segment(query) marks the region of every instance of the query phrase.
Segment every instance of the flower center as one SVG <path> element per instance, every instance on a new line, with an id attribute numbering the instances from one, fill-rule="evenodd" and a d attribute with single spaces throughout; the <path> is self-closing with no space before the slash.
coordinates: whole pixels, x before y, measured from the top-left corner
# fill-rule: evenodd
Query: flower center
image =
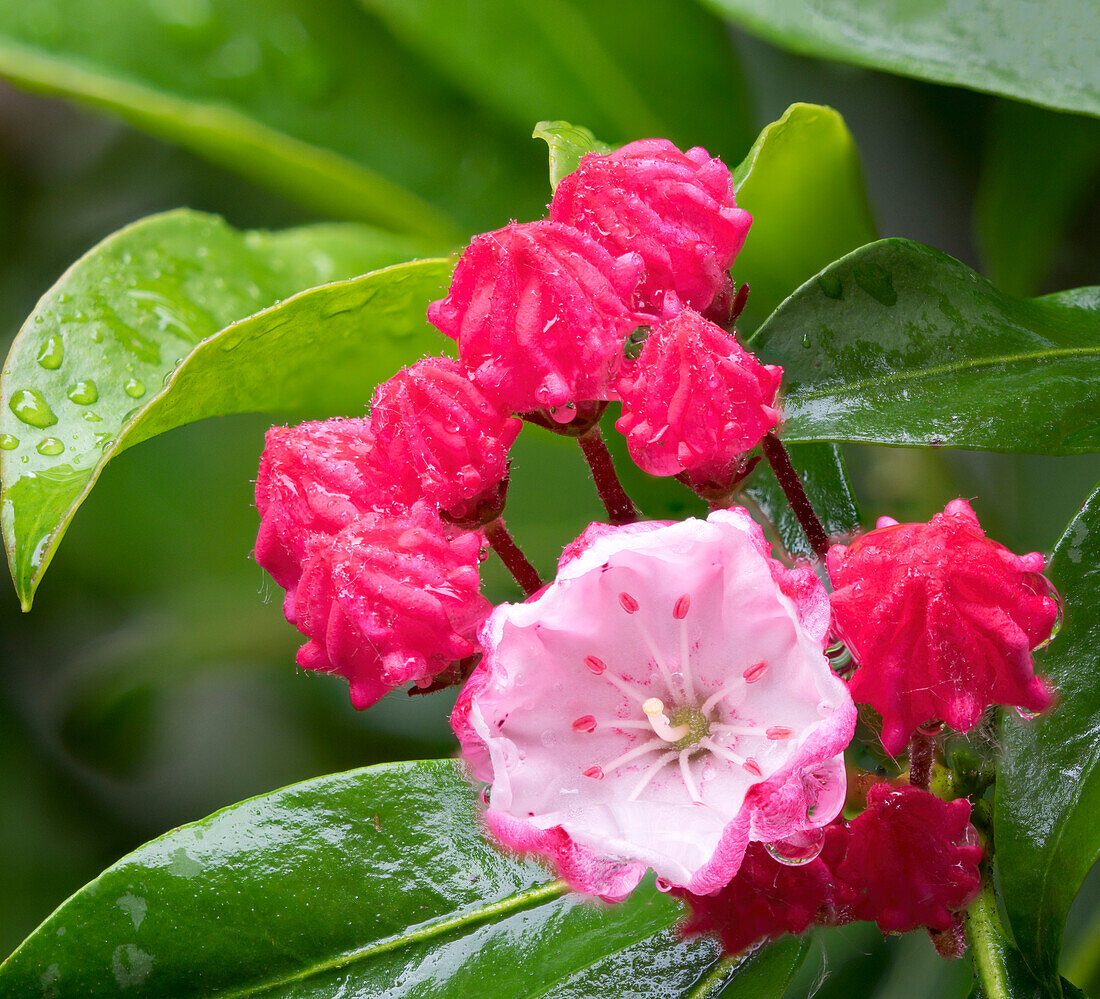
<path id="1" fill-rule="evenodd" d="M 671 714 L 671 722 L 678 729 L 686 727 L 688 731 L 670 747 L 679 750 L 687 749 L 694 746 L 702 740 L 710 735 L 711 729 L 711 723 L 698 709 L 690 706 L 681 706 Z"/>

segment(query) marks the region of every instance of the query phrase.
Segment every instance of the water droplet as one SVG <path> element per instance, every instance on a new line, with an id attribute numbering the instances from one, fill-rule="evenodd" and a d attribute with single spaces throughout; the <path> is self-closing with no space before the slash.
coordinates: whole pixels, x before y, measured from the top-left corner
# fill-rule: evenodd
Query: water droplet
<path id="1" fill-rule="evenodd" d="M 146 390 L 143 382 L 136 378 L 132 377 L 125 382 L 123 387 L 126 394 L 133 398 L 140 398 L 144 395 Z"/>
<path id="2" fill-rule="evenodd" d="M 67 394 L 69 399 L 75 403 L 82 405 L 89 405 L 97 401 L 99 397 L 98 388 L 96 384 L 93 380 L 81 380 L 69 387 Z"/>
<path id="3" fill-rule="evenodd" d="M 980 846 L 981 842 L 980 835 L 976 827 L 968 823 L 961 838 L 961 845 L 966 846 Z"/>
<path id="4" fill-rule="evenodd" d="M 944 728 L 944 721 L 937 719 L 932 719 L 917 727 L 917 731 L 924 736 L 932 737 L 936 736 L 942 732 Z"/>
<path id="5" fill-rule="evenodd" d="M 48 437 L 39 442 L 36 449 L 40 454 L 48 456 L 54 456 L 60 454 L 64 451 L 64 444 L 58 438 Z"/>
<path id="6" fill-rule="evenodd" d="M 21 389 L 14 393 L 9 403 L 10 410 L 24 423 L 42 429 L 53 425 L 57 422 L 57 418 L 49 406 L 43 395 L 35 389 Z"/>
<path id="7" fill-rule="evenodd" d="M 892 282 L 892 275 L 877 263 L 865 261 L 854 268 L 853 275 L 856 284 L 882 305 L 889 307 L 894 306 L 897 302 L 898 296 Z"/>
<path id="8" fill-rule="evenodd" d="M 814 860 L 820 855 L 824 842 L 825 834 L 822 828 L 812 828 L 792 835 L 788 839 L 765 844 L 765 849 L 778 862 L 787 866 L 801 866 Z"/>
<path id="9" fill-rule="evenodd" d="M 655 886 L 657 890 L 666 893 L 670 891 L 672 887 L 671 883 L 664 878 L 658 877 L 655 881 Z"/>
<path id="10" fill-rule="evenodd" d="M 92 411 L 86 411 L 82 413 L 83 419 L 88 422 L 102 422 L 102 417 Z"/>
<path id="11" fill-rule="evenodd" d="M 46 369 L 53 370 L 60 368 L 63 361 L 64 351 L 63 341 L 60 336 L 54 335 L 47 339 L 40 350 L 37 359 L 39 365 Z"/>
<path id="12" fill-rule="evenodd" d="M 820 276 L 817 280 L 818 285 L 823 294 L 827 297 L 833 299 L 838 299 L 842 298 L 843 292 L 842 282 L 839 276 L 834 273 L 827 273 Z"/>
<path id="13" fill-rule="evenodd" d="M 0 450 L 14 450 L 19 444 L 19 440 L 12 435 L 4 433 L 5 434 L 0 434 Z"/>
<path id="14" fill-rule="evenodd" d="M 1049 636 L 1034 647 L 1034 651 L 1042 650 L 1052 643 L 1060 632 L 1064 623 L 1064 603 L 1059 593 L 1051 581 L 1044 575 L 1040 573 L 1026 573 L 1023 581 L 1026 586 L 1038 595 L 1049 598 L 1056 604 L 1057 614 Z"/>
<path id="15" fill-rule="evenodd" d="M 1042 715 L 1042 711 L 1035 711 L 1025 708 L 1017 706 L 1015 709 L 1020 718 L 1026 721 L 1034 720 Z"/>

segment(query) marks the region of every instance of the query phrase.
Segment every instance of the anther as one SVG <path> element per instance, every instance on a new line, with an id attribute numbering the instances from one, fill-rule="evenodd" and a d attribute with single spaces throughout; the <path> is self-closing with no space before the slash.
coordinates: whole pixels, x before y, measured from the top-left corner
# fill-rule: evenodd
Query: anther
<path id="1" fill-rule="evenodd" d="M 683 620 L 686 616 L 690 607 L 691 600 L 689 594 L 683 594 L 676 602 L 674 606 L 673 613 L 674 618 L 678 620 Z"/>
<path id="2" fill-rule="evenodd" d="M 627 613 L 632 614 L 638 610 L 639 605 L 636 599 L 626 592 L 620 592 L 618 598 L 621 606 Z"/>
<path id="3" fill-rule="evenodd" d="M 590 655 L 585 657 L 584 662 L 587 668 L 595 675 L 602 675 L 607 669 L 606 665 L 602 660 L 595 656 Z"/>
<path id="4" fill-rule="evenodd" d="M 764 674 L 769 666 L 764 662 L 759 662 L 745 669 L 743 676 L 744 680 L 748 683 L 752 683 L 758 681 Z"/>

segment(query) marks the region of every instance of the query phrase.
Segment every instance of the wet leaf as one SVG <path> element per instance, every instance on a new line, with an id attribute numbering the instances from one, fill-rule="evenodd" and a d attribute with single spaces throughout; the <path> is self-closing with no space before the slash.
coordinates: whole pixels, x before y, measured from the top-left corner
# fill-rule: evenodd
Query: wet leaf
<path id="1" fill-rule="evenodd" d="M 300 201 L 326 216 L 368 222 L 434 239 L 435 252 L 446 252 L 461 237 L 448 213 L 471 225 L 499 218 L 501 191 L 528 206 L 539 190 L 526 173 L 521 142 L 439 80 L 439 76 L 395 43 L 382 24 L 350 0 L 316 3 L 311 0 L 138 0 L 39 0 L 0 5 L 0 75 L 21 86 L 88 104 Z"/>
<path id="2" fill-rule="evenodd" d="M 936 250 L 899 238 L 868 245 L 836 262 L 801 287 L 764 324 L 752 344 L 765 360 L 784 366 L 784 439 L 792 442 L 820 440 L 951 447 L 1061 455 L 1083 453 L 1100 448 L 1100 289 L 1084 288 L 1034 299 L 1009 297 L 960 262 Z"/>
<path id="3" fill-rule="evenodd" d="M 1095 820 L 1100 806 L 1100 613 L 1100 490 L 1095 491 L 1054 549 L 1047 574 L 1065 602 L 1065 625 L 1048 649 L 1036 654 L 1037 671 L 1049 677 L 1058 694 L 1055 707 L 1045 716 L 1025 723 L 1006 713 L 1002 731 L 1004 750 L 997 777 L 995 839 L 1004 902 L 1017 945 L 1034 972 L 1047 981 L 1056 981 L 1065 920 L 1077 891 L 1100 853 L 1100 827 Z"/>
<path id="4" fill-rule="evenodd" d="M 495 850 L 480 836 L 472 791 L 452 760 L 386 765 L 313 780 L 238 804 L 147 844 L 114 865 L 62 906 L 0 967 L 0 990 L 12 995 L 39 995 L 45 985 L 54 999 L 113 997 L 130 988 L 144 996 L 311 999 L 349 995 L 489 997 L 702 996 L 701 986 L 732 980 L 724 996 L 779 997 L 800 958 L 798 941 L 763 950 L 744 963 L 718 966 L 719 946 L 707 938 L 684 942 L 674 929 L 681 908 L 650 885 L 619 906 L 602 906 L 573 895 L 534 862 L 516 860 Z"/>
<path id="5" fill-rule="evenodd" d="M 455 4 L 446 0 L 359 0 L 385 22 L 396 36 L 475 100 L 525 129 L 534 121 L 551 116 L 586 123 L 596 134 L 621 142 L 660 136 L 685 146 L 706 145 L 715 155 L 738 156 L 752 137 L 749 99 L 727 30 L 720 20 L 683 0 L 648 0 L 625 11 L 619 0 L 481 0 L 474 4 Z M 717 100 L 702 99 L 702 95 L 721 95 Z"/>
<path id="6" fill-rule="evenodd" d="M 354 280 L 340 280 L 411 255 L 409 243 L 353 225 L 319 226 L 274 233 L 238 233 L 216 217 L 182 211 L 145 219 L 112 235 L 75 263 L 44 296 L 12 345 L 0 387 L 0 518 L 13 579 L 25 609 L 70 520 L 108 460 L 123 449 L 171 428 L 208 416 L 258 410 L 283 413 L 358 412 L 366 404 L 373 384 L 439 341 L 424 323 L 424 307 L 445 285 L 451 262 L 431 260 L 388 268 Z"/>
<path id="7" fill-rule="evenodd" d="M 987 0 L 907 0 L 903 3 L 860 0 L 832 0 L 827 4 L 805 0 L 705 0 L 704 5 L 779 46 L 807 55 L 847 62 L 908 76 L 1000 94 L 1053 108 L 1100 114 L 1100 72 L 1095 49 L 1095 6 L 1088 0 L 1052 0 L 1046 3 L 992 3 Z"/>
<path id="8" fill-rule="evenodd" d="M 566 121 L 542 121 L 537 124 L 533 132 L 533 137 L 543 139 L 548 145 L 550 179 L 551 187 L 555 190 L 562 179 L 577 168 L 582 157 L 589 153 L 606 154 L 611 152 L 614 147 L 596 139 L 593 133 L 587 127 L 572 125 Z"/>

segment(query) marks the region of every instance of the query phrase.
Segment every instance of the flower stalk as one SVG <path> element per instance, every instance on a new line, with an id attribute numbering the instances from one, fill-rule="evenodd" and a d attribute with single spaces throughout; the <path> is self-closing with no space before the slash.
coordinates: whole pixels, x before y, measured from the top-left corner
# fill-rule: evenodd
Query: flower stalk
<path id="1" fill-rule="evenodd" d="M 820 559 L 825 558 L 829 545 L 828 534 L 813 508 L 786 449 L 774 433 L 767 433 L 762 442 L 764 454 L 771 465 L 777 480 L 786 497 L 816 556 Z"/>
<path id="2" fill-rule="evenodd" d="M 485 536 L 491 546 L 526 595 L 531 596 L 544 585 L 537 571 L 518 546 L 505 526 L 502 518 L 498 517 L 486 525 L 484 529 Z"/>
<path id="3" fill-rule="evenodd" d="M 599 495 L 606 508 L 610 525 L 618 526 L 633 523 L 639 519 L 639 512 L 623 488 L 617 475 L 611 455 L 604 441 L 598 425 L 594 425 L 589 431 L 577 438 L 582 452 L 589 465 Z"/>

